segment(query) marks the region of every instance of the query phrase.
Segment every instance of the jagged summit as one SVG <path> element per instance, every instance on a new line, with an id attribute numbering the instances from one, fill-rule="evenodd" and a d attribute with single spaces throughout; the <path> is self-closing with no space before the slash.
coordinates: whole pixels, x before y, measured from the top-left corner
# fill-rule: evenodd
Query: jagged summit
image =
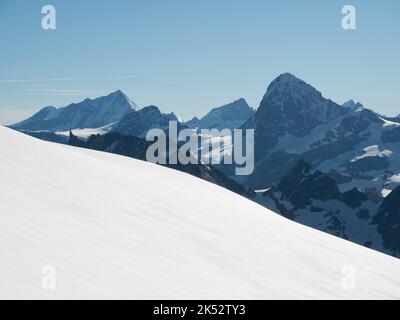
<path id="1" fill-rule="evenodd" d="M 243 127 L 254 127 L 256 134 L 256 142 L 260 151 L 255 151 L 261 153 L 270 148 L 275 146 L 279 138 L 289 134 L 298 137 L 302 137 L 308 135 L 317 126 L 331 121 L 346 113 L 346 109 L 330 100 L 323 97 L 321 93 L 313 87 L 302 80 L 289 73 L 285 73 L 276 78 L 269 86 L 265 95 L 262 100 L 258 109 L 254 116 Z"/>
<path id="2" fill-rule="evenodd" d="M 143 108 L 142 107 L 142 111 L 146 113 L 155 112 L 161 114 L 161 112 L 157 106 L 153 105 L 148 105 L 150 106 L 147 106 Z"/>
<path id="3" fill-rule="evenodd" d="M 132 111 L 125 115 L 114 128 L 114 131 L 118 132 L 125 135 L 131 135 L 139 137 L 145 137 L 148 131 L 148 130 L 157 128 L 165 131 L 168 129 L 170 121 L 179 121 L 177 117 L 174 113 L 165 114 L 161 112 L 157 106 L 151 105 L 143 108 L 137 111 Z"/>
<path id="4" fill-rule="evenodd" d="M 118 89 L 118 90 L 115 91 L 109 94 L 109 96 L 123 96 L 127 97 L 126 96 L 122 91 Z"/>
<path id="5" fill-rule="evenodd" d="M 358 104 L 353 100 L 351 100 L 353 99 L 349 100 L 342 104 L 343 107 L 346 108 L 352 108 Z"/>
<path id="6" fill-rule="evenodd" d="M 266 95 L 267 96 L 271 95 L 276 96 L 283 96 L 287 95 L 294 96 L 302 96 L 313 95 L 322 96 L 320 92 L 313 87 L 297 77 L 290 73 L 282 74 L 272 81 L 267 90 Z"/>

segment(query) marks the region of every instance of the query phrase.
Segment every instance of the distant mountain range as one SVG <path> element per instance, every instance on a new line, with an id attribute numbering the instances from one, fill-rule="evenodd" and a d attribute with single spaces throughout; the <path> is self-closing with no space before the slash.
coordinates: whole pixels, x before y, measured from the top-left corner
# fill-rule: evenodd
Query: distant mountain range
<path id="1" fill-rule="evenodd" d="M 33 131 L 49 131 L 53 132 L 60 131 L 65 131 L 80 128 L 96 128 L 120 121 L 127 114 L 137 109 L 137 105 L 128 98 L 125 94 L 118 90 L 107 96 L 92 100 L 88 98 L 79 103 L 73 103 L 63 108 L 56 108 L 51 106 L 43 108 L 37 113 L 31 117 L 21 122 L 15 124 L 10 127 L 20 130 Z"/>
<path id="2" fill-rule="evenodd" d="M 391 118 L 380 115 L 358 103 L 351 100 L 341 105 L 323 97 L 315 88 L 291 74 L 285 73 L 276 78 L 269 86 L 257 110 L 253 110 L 243 98 L 223 106 L 212 109 L 206 116 L 179 123 L 180 128 L 205 129 L 255 129 L 255 169 L 252 175 L 243 177 L 234 176 L 232 167 L 223 165 L 217 167 L 200 165 L 189 169 L 179 165 L 174 168 L 213 182 L 250 198 L 290 219 L 394 256 L 400 256 L 400 230 L 398 226 L 400 214 L 399 197 L 400 175 L 400 116 Z M 143 159 L 144 138 L 149 129 L 156 128 L 167 129 L 169 120 L 179 121 L 175 114 L 164 114 L 155 105 L 140 109 L 121 92 L 117 91 L 108 96 L 75 104 L 59 109 L 47 107 L 28 119 L 11 127 L 44 140 L 71 144 L 98 150 L 118 153 Z M 251 190 L 258 190 L 256 198 Z"/>

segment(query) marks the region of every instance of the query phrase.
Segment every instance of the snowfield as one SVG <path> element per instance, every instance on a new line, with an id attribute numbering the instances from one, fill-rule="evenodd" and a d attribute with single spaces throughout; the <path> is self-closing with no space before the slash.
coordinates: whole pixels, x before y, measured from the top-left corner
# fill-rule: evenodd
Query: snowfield
<path id="1" fill-rule="evenodd" d="M 219 187 L 186 174 L 148 163 L 115 155 L 44 142 L 0 126 L 0 298 L 77 299 L 117 299 L 271 299 L 285 298 L 350 299 L 363 298 L 367 299 L 400 298 L 400 260 L 393 258 L 289 221 L 257 204 Z M 56 269 L 56 287 L 53 291 L 42 288 L 42 268 L 50 265 Z"/>

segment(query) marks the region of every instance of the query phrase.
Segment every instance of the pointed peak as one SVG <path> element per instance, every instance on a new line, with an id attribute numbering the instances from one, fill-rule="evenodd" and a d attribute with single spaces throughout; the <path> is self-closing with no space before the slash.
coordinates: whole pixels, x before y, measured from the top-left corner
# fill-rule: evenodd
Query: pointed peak
<path id="1" fill-rule="evenodd" d="M 290 73 L 285 73 L 280 75 L 272 81 L 268 88 L 267 93 L 271 92 L 276 91 L 283 93 L 287 91 L 288 91 L 293 94 L 294 90 L 306 91 L 305 92 L 312 90 L 317 91 L 316 89 L 302 80 Z"/>
<path id="2" fill-rule="evenodd" d="M 53 106 L 47 106 L 43 108 L 39 111 L 43 111 L 41 112 L 46 111 L 47 112 L 48 111 L 57 110 L 57 108 Z"/>
<path id="3" fill-rule="evenodd" d="M 280 87 L 305 86 L 311 86 L 304 81 L 294 75 L 290 73 L 283 73 L 277 77 L 271 82 L 270 87 L 274 88 L 275 87 Z"/>
<path id="4" fill-rule="evenodd" d="M 286 81 L 284 82 L 291 81 L 302 81 L 302 80 L 298 78 L 294 75 L 290 73 L 286 72 L 287 73 L 284 73 L 278 76 L 274 81 L 278 80 L 279 81 Z"/>
<path id="5" fill-rule="evenodd" d="M 236 100 L 235 100 L 231 103 L 225 106 L 233 106 L 240 107 L 244 108 L 243 107 L 247 109 L 250 108 L 250 107 L 247 102 L 244 98 L 240 98 Z"/>
<path id="6" fill-rule="evenodd" d="M 210 113 L 213 112 L 217 112 L 232 111 L 238 109 L 250 109 L 250 107 L 247 102 L 244 98 L 240 98 L 236 100 L 234 100 L 234 101 L 224 105 L 217 107 L 213 108 Z"/>
<path id="7" fill-rule="evenodd" d="M 121 90 L 117 90 L 109 94 L 109 96 L 122 96 L 126 97 L 126 96 Z"/>
<path id="8" fill-rule="evenodd" d="M 115 90 L 117 91 L 112 92 L 105 96 L 101 97 L 102 98 L 120 99 L 125 100 L 130 102 L 129 98 L 128 97 L 125 93 L 120 90 Z"/>
<path id="9" fill-rule="evenodd" d="M 240 98 L 236 100 L 232 103 L 237 103 L 246 104 L 247 106 L 247 100 L 246 102 L 245 98 Z"/>
<path id="10" fill-rule="evenodd" d="M 353 99 L 349 100 L 342 104 L 343 107 L 346 108 L 352 108 L 358 104 L 353 100 L 351 100 Z"/>
<path id="11" fill-rule="evenodd" d="M 134 111 L 140 110 L 136 103 L 129 99 L 129 98 L 125 93 L 118 89 L 118 90 L 115 91 L 104 97 L 102 98 L 110 98 L 118 100 L 123 100 L 127 102 L 131 107 Z"/>

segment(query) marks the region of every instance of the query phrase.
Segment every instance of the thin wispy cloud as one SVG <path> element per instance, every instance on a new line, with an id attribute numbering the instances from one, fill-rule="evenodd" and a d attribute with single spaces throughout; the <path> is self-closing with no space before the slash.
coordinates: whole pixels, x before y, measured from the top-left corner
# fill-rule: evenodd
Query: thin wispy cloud
<path id="1" fill-rule="evenodd" d="M 54 96 L 78 96 L 90 94 L 102 94 L 106 91 L 104 90 L 88 90 L 76 89 L 78 90 L 70 89 L 26 89 L 28 90 L 23 90 L 22 94 L 27 95 L 33 95 Z"/>
<path id="2" fill-rule="evenodd" d="M 0 83 L 15 83 L 34 82 L 50 82 L 65 81 L 86 80 L 98 80 L 119 79 L 127 79 L 138 78 L 135 76 L 128 75 L 126 76 L 100 76 L 80 77 L 76 77 L 54 78 L 43 78 L 21 79 L 2 79 L 1 78 Z"/>
<path id="3" fill-rule="evenodd" d="M 0 72 L 0 74 L 4 75 L 19 74 L 30 74 L 35 72 L 33 71 L 22 70 L 19 70 L 15 71 L 4 71 Z"/>

